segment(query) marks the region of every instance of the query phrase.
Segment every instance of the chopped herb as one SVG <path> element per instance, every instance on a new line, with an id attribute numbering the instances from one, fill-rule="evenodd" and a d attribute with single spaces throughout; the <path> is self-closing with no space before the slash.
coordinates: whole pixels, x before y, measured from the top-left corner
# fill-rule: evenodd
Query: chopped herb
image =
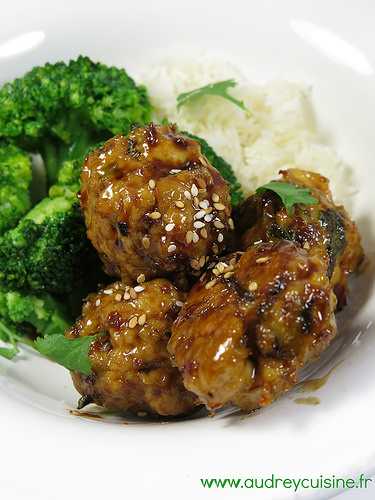
<path id="1" fill-rule="evenodd" d="M 279 196 L 287 211 L 290 216 L 293 212 L 293 209 L 295 204 L 313 205 L 318 203 L 317 199 L 311 195 L 311 191 L 309 189 L 297 186 L 289 183 L 277 181 L 272 181 L 258 188 L 256 191 L 259 194 L 261 194 L 268 190 L 275 192 Z"/>
<path id="2" fill-rule="evenodd" d="M 16 348 L 15 346 L 10 348 L 1 347 L 0 350 L 0 356 L 10 360 L 14 358 L 18 352 L 17 346 Z"/>
<path id="3" fill-rule="evenodd" d="M 13 347 L 0 347 L 0 356 L 4 357 L 7 359 L 13 359 L 18 352 L 18 349 L 16 345 L 20 338 L 19 337 L 16 332 L 15 332 L 4 322 L 0 320 L 0 340 L 7 343 L 11 343 Z"/>
<path id="4" fill-rule="evenodd" d="M 88 354 L 91 345 L 96 337 L 92 336 L 81 337 L 76 339 L 69 339 L 62 335 L 58 334 L 36 339 L 35 343 L 35 347 L 40 353 L 61 365 L 70 370 L 79 372 L 85 375 L 90 375 L 92 370 Z"/>
<path id="5" fill-rule="evenodd" d="M 214 83 L 212 83 L 185 93 L 181 93 L 177 98 L 177 109 L 180 109 L 180 107 L 194 100 L 203 96 L 212 95 L 219 96 L 226 99 L 236 105 L 244 111 L 249 112 L 242 101 L 238 100 L 228 93 L 228 89 L 236 86 L 237 82 L 233 79 L 221 81 Z"/>

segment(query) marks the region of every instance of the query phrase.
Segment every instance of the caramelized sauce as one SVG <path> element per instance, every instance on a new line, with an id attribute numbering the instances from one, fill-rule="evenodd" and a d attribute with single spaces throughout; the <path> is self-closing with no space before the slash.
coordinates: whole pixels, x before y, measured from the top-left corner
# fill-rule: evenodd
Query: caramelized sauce
<path id="1" fill-rule="evenodd" d="M 100 420 L 104 418 L 101 415 L 88 412 L 84 412 L 76 410 L 69 410 L 69 412 L 71 415 L 78 416 L 84 418 L 95 420 Z"/>
<path id="2" fill-rule="evenodd" d="M 297 385 L 297 391 L 300 392 L 306 393 L 307 392 L 314 392 L 318 390 L 324 386 L 327 382 L 332 373 L 342 362 L 342 360 L 329 370 L 327 374 L 319 378 L 304 381 Z"/>
<path id="3" fill-rule="evenodd" d="M 297 398 L 293 401 L 297 404 L 308 405 L 319 405 L 320 403 L 320 399 L 316 397 L 313 397 L 310 396 L 310 397 Z"/>

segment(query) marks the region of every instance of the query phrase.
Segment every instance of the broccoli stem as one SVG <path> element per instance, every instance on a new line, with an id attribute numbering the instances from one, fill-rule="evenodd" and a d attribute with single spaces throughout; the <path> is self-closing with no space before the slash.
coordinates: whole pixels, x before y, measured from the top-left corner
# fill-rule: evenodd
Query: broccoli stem
<path id="1" fill-rule="evenodd" d="M 60 161 L 58 153 L 58 149 L 53 140 L 46 140 L 43 144 L 42 156 L 46 172 L 49 185 L 53 184 L 57 181 L 59 167 L 60 165 Z"/>

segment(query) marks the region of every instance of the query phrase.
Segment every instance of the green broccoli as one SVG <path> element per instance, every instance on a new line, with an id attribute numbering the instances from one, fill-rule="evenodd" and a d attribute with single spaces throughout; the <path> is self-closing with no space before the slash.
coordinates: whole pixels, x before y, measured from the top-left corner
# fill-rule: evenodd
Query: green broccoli
<path id="1" fill-rule="evenodd" d="M 4 143 L 0 143 L 0 235 L 9 229 L 15 226 L 20 218 L 25 215 L 31 207 L 31 202 L 29 190 L 31 182 L 32 172 L 31 162 L 28 154 L 24 152 L 14 145 Z"/>
<path id="2" fill-rule="evenodd" d="M 49 190 L 49 197 L 52 198 L 60 197 L 62 196 L 69 199 L 77 199 L 77 194 L 80 189 L 80 182 L 81 166 L 79 160 L 73 160 L 71 161 L 65 161 L 62 165 L 59 171 L 57 181 Z"/>
<path id="3" fill-rule="evenodd" d="M 33 291 L 46 291 L 51 293 L 62 294 L 71 291 L 83 277 L 85 261 L 90 250 L 90 245 L 86 236 L 86 231 L 78 205 L 74 200 L 62 196 L 54 198 L 45 198 L 39 203 L 20 221 L 16 227 L 3 235 L 0 239 L 0 285 L 13 289 L 29 289 Z"/>
<path id="4" fill-rule="evenodd" d="M 45 164 L 50 186 L 56 181 L 59 168 L 66 159 L 82 159 L 89 146 L 119 133 L 127 133 L 133 123 L 145 123 L 150 120 L 151 108 L 145 87 L 136 85 L 123 69 L 116 68 L 93 62 L 87 57 L 81 57 L 68 63 L 60 62 L 34 68 L 24 76 L 4 85 L 0 92 L 0 137 L 11 140 L 24 149 L 41 154 Z"/>
<path id="5" fill-rule="evenodd" d="M 31 294 L 22 292 L 8 291 L 0 288 L 0 338 L 3 342 L 10 343 L 12 347 L 4 347 L 0 348 L 0 355 L 10 359 L 16 355 L 18 351 L 17 346 L 18 342 L 26 343 L 32 345 L 32 338 L 37 334 L 45 336 L 50 335 L 62 334 L 71 325 L 71 319 L 65 308 L 48 294 L 43 293 L 39 294 Z"/>
<path id="6" fill-rule="evenodd" d="M 202 153 L 208 160 L 211 164 L 222 176 L 229 184 L 232 204 L 233 208 L 243 201 L 244 197 L 242 191 L 241 186 L 236 177 L 230 164 L 223 159 L 223 158 L 216 154 L 212 147 L 203 139 L 199 137 L 184 131 L 183 134 L 200 143 Z"/>

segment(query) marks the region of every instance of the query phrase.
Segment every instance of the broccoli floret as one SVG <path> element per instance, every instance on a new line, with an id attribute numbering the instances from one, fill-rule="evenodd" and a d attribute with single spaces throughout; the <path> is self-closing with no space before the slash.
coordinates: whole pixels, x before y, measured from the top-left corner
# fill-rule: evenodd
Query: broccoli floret
<path id="1" fill-rule="evenodd" d="M 28 289 L 34 291 L 47 291 L 51 293 L 61 294 L 69 292 L 79 283 L 85 272 L 84 264 L 88 254 L 91 250 L 91 246 L 86 236 L 86 231 L 78 205 L 74 200 L 62 197 L 44 199 L 32 209 L 19 223 L 16 227 L 4 234 L 0 241 L 0 285 L 13 289 Z"/>
<path id="2" fill-rule="evenodd" d="M 17 353 L 17 342 L 33 344 L 31 338 L 36 335 L 40 335 L 44 336 L 49 335 L 62 334 L 70 326 L 72 321 L 64 307 L 48 294 L 44 293 L 38 294 L 32 294 L 16 291 L 9 291 L 0 288 L 0 339 L 5 342 L 10 343 L 12 347 L 0 348 L 0 354 L 10 359 Z"/>
<path id="3" fill-rule="evenodd" d="M 80 189 L 80 180 L 81 166 L 78 160 L 72 161 L 67 161 L 63 163 L 59 171 L 57 181 L 49 190 L 49 198 L 64 197 L 69 199 L 73 198 L 76 199 L 77 194 Z"/>
<path id="4" fill-rule="evenodd" d="M 13 145 L 4 143 L 0 143 L 0 235 L 17 224 L 18 220 L 31 208 L 31 202 L 29 190 L 32 176 L 32 169 L 29 155 Z"/>
<path id="5" fill-rule="evenodd" d="M 23 148 L 41 154 L 45 164 L 50 186 L 56 181 L 59 168 L 66 159 L 82 159 L 89 146 L 119 133 L 127 133 L 133 123 L 145 123 L 150 120 L 151 108 L 145 87 L 136 85 L 124 70 L 92 62 L 88 57 L 81 57 L 66 64 L 61 62 L 34 68 L 23 77 L 6 84 L 0 90 L 0 137 L 10 139 Z"/>
<path id="6" fill-rule="evenodd" d="M 223 158 L 216 154 L 212 147 L 203 139 L 199 137 L 184 131 L 183 133 L 200 144 L 202 153 L 208 160 L 211 164 L 222 176 L 229 184 L 230 189 L 231 199 L 233 207 L 237 206 L 244 198 L 241 186 L 236 177 L 232 168 L 230 164 L 223 159 Z"/>
<path id="7" fill-rule="evenodd" d="M 28 324 L 32 326 L 39 335 L 47 335 L 62 334 L 71 325 L 71 319 L 64 307 L 48 294 L 42 293 L 37 295 L 27 294 L 16 291 L 0 291 L 0 295 L 4 296 L 6 307 L 6 311 L 1 311 L 1 316 L 16 325 Z"/>

